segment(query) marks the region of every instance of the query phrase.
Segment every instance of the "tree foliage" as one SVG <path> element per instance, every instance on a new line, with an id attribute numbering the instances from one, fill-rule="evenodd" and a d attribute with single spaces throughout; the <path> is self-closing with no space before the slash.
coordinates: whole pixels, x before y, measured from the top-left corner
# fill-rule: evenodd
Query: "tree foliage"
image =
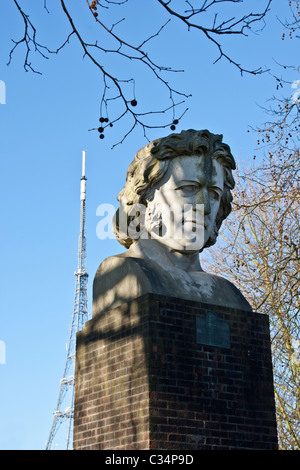
<path id="1" fill-rule="evenodd" d="M 206 268 L 231 280 L 245 294 L 254 310 L 269 315 L 270 323 L 279 444 L 280 449 L 300 449 L 300 120 L 300 91 L 299 68 L 286 64 L 282 66 L 283 72 L 292 70 L 296 79 L 291 82 L 281 77 L 275 77 L 277 85 L 277 94 L 270 99 L 269 107 L 265 108 L 268 118 L 265 124 L 254 130 L 257 134 L 257 152 L 248 168 L 238 172 L 233 211 L 224 227 L 221 240 L 205 264 Z M 282 39 L 298 39 L 300 26 L 299 0 L 288 0 L 291 15 L 281 22 L 284 28 Z M 286 85 L 290 85 L 290 93 L 283 96 L 279 95 Z"/>
<path id="2" fill-rule="evenodd" d="M 279 99 L 274 102 L 273 121 L 258 131 L 259 155 L 263 156 L 256 165 L 258 155 L 254 156 L 253 164 L 244 171 L 239 171 L 233 206 L 234 210 L 223 230 L 222 238 L 205 265 L 210 270 L 231 280 L 245 294 L 254 310 L 270 316 L 270 324 L 274 373 L 274 379 L 279 441 L 281 449 L 300 449 L 300 208 L 300 127 L 299 122 L 300 100 L 294 100 L 290 98 L 285 100 Z"/>

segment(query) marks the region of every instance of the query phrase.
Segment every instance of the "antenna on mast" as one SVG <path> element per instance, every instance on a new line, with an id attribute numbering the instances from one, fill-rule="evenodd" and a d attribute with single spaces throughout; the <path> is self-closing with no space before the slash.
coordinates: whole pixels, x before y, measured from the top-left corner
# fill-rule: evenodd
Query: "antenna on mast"
<path id="1" fill-rule="evenodd" d="M 82 154 L 82 169 L 81 186 L 81 200 L 85 200 L 86 198 L 86 184 L 85 169 L 86 155 L 86 151 L 83 151 Z"/>
<path id="2" fill-rule="evenodd" d="M 49 437 L 46 446 L 46 450 L 50 450 L 53 445 L 54 438 L 61 424 L 66 423 L 65 449 L 69 449 L 72 445 L 74 413 L 75 381 L 76 334 L 79 331 L 84 328 L 86 322 L 89 318 L 88 310 L 87 287 L 88 275 L 86 271 L 86 246 L 85 223 L 86 187 L 85 164 L 86 166 L 86 151 L 82 151 L 82 172 L 80 188 L 80 199 L 81 203 L 80 214 L 80 228 L 78 248 L 78 267 L 76 272 L 74 273 L 76 277 L 74 302 L 72 320 L 69 341 L 67 349 L 67 356 L 63 376 L 61 382 L 59 396 L 57 406 L 54 412 L 54 418 Z M 65 403 L 67 405 L 64 409 Z"/>

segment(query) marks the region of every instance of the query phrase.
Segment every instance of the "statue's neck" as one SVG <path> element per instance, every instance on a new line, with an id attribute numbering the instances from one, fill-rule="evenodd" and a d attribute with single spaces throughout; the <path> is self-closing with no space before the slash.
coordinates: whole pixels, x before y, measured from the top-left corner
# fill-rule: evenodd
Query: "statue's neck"
<path id="1" fill-rule="evenodd" d="M 167 246 L 153 239 L 145 239 L 147 240 L 140 239 L 131 246 L 129 251 L 135 256 L 149 259 L 157 263 L 163 267 L 165 264 L 172 265 L 176 268 L 181 269 L 187 272 L 195 272 L 202 271 L 199 258 L 199 252 L 182 252 L 173 250 Z"/>

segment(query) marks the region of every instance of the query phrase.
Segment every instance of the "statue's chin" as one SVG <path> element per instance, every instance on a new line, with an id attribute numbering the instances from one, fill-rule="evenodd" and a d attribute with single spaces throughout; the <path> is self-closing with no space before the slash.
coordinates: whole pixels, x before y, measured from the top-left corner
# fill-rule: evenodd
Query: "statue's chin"
<path id="1" fill-rule="evenodd" d="M 162 237 L 156 236 L 152 236 L 148 241 L 154 240 L 162 245 L 170 251 L 174 252 L 174 251 L 186 254 L 198 253 L 202 250 L 204 245 L 203 240 L 191 240 L 181 239 L 177 240 L 171 239 L 166 239 Z"/>

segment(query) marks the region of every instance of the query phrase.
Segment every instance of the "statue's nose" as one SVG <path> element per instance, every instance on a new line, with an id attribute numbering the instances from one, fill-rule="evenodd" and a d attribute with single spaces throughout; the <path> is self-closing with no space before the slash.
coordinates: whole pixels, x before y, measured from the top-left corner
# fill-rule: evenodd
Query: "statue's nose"
<path id="1" fill-rule="evenodd" d="M 201 188 L 201 189 L 198 194 L 197 200 L 197 204 L 201 204 L 203 205 L 203 209 L 204 215 L 206 215 L 210 214 L 211 210 L 209 196 L 208 192 L 206 188 Z"/>

